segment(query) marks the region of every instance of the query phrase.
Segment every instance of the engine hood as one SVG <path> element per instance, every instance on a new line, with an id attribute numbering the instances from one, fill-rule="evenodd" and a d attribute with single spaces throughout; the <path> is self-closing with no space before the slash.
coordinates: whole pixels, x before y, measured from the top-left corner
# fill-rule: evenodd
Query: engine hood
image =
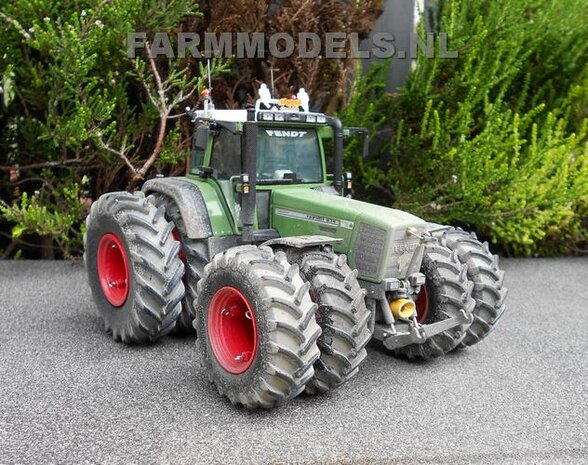
<path id="1" fill-rule="evenodd" d="M 287 188 L 272 191 L 271 206 L 272 226 L 283 236 L 312 235 L 323 235 L 344 239 L 334 247 L 337 252 L 347 254 L 350 266 L 357 268 L 360 278 L 376 282 L 388 277 L 405 277 L 408 265 L 419 242 L 418 237 L 414 233 L 426 232 L 426 221 L 408 213 L 381 206 L 371 204 L 306 188 Z M 410 227 L 412 233 L 407 232 Z"/>

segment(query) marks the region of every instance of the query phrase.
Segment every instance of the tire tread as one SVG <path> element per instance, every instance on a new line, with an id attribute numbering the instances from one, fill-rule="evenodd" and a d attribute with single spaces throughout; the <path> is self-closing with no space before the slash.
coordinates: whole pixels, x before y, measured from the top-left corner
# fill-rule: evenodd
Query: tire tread
<path id="1" fill-rule="evenodd" d="M 87 229 L 84 239 L 85 245 L 104 217 L 111 217 L 119 224 L 124 234 L 123 240 L 127 242 L 130 253 L 129 264 L 132 269 L 131 279 L 135 278 L 136 288 L 136 295 L 129 295 L 129 299 L 133 299 L 129 316 L 122 327 L 111 325 L 103 313 L 106 331 L 112 333 L 113 339 L 127 343 L 141 343 L 155 341 L 167 333 L 174 325 L 180 310 L 178 297 L 184 295 L 184 287 L 177 275 L 183 273 L 183 265 L 178 255 L 178 243 L 168 235 L 169 223 L 159 214 L 152 197 L 147 197 L 141 192 L 116 192 L 103 195 L 93 205 L 86 221 Z M 96 256 L 91 257 L 85 252 L 84 261 L 88 270 L 95 265 Z M 100 287 L 91 282 L 93 290 Z M 99 309 L 102 313 L 108 309 Z"/>

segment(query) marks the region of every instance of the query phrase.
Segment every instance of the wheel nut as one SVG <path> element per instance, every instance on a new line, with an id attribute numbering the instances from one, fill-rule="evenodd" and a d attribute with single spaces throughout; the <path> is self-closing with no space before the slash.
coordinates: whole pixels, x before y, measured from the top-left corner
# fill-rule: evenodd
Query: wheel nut
<path id="1" fill-rule="evenodd" d="M 250 352 L 243 352 L 243 353 L 236 355 L 234 359 L 238 362 L 246 362 L 250 360 L 252 355 L 252 353 Z"/>

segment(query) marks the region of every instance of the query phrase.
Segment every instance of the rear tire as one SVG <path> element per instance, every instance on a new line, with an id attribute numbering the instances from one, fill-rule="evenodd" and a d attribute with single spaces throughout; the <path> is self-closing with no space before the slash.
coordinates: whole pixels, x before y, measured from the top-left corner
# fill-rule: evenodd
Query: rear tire
<path id="1" fill-rule="evenodd" d="M 220 394 L 226 396 L 234 404 L 238 404 L 250 409 L 274 407 L 296 396 L 305 389 L 305 385 L 314 375 L 313 365 L 320 355 L 316 342 L 322 331 L 315 320 L 316 305 L 312 301 L 308 292 L 309 284 L 303 282 L 297 265 L 291 265 L 283 252 L 274 253 L 269 247 L 246 245 L 231 248 L 215 256 L 205 268 L 204 275 L 198 284 L 198 295 L 196 303 L 199 343 L 210 380 L 215 384 Z"/>
<path id="2" fill-rule="evenodd" d="M 321 355 L 314 365 L 315 375 L 306 386 L 306 392 L 312 394 L 325 392 L 338 387 L 348 381 L 358 373 L 360 365 L 367 355 L 366 346 L 371 338 L 371 333 L 368 327 L 372 314 L 367 308 L 365 302 L 366 291 L 359 286 L 356 269 L 352 271 L 347 264 L 345 255 L 338 255 L 331 251 L 313 250 L 298 255 L 295 263 L 299 264 L 301 274 L 310 285 L 310 295 L 313 301 L 318 304 L 317 321 L 323 331 L 317 342 Z"/>
<path id="3" fill-rule="evenodd" d="M 504 313 L 507 290 L 503 285 L 504 279 L 504 272 L 499 268 L 498 257 L 490 252 L 488 243 L 480 243 L 475 234 L 452 228 L 435 234 L 443 245 L 456 252 L 461 263 L 467 265 L 467 277 L 475 285 L 472 294 L 475 301 L 475 308 L 473 312 L 474 320 L 460 346 L 462 348 L 476 344 L 491 333 Z"/>
<path id="4" fill-rule="evenodd" d="M 170 332 L 181 311 L 181 301 L 184 295 L 182 279 L 184 267 L 179 257 L 180 245 L 171 234 L 174 225 L 165 220 L 162 208 L 156 208 L 151 197 L 145 198 L 143 193 L 116 192 L 103 195 L 93 204 L 86 222 L 87 231 L 84 237 L 85 248 L 84 259 L 94 300 L 103 319 L 106 331 L 111 332 L 114 339 L 127 343 L 139 343 L 153 341 Z"/>
<path id="5" fill-rule="evenodd" d="M 153 194 L 158 206 L 161 205 L 165 208 L 165 215 L 167 220 L 172 222 L 175 226 L 173 233 L 175 239 L 179 241 L 181 246 L 180 255 L 185 267 L 185 272 L 183 280 L 186 291 L 182 304 L 182 310 L 174 328 L 173 333 L 184 336 L 197 334 L 193 322 L 194 324 L 195 315 L 194 302 L 197 296 L 197 284 L 204 272 L 204 267 L 208 262 L 208 253 L 206 245 L 203 240 L 195 240 L 187 238 L 187 231 L 179 208 L 174 200 L 162 194 L 157 193 Z"/>
<path id="6" fill-rule="evenodd" d="M 473 285 L 467 279 L 467 267 L 460 263 L 456 254 L 439 243 L 437 239 L 431 238 L 425 244 L 425 251 L 421 271 L 426 277 L 425 289 L 420 292 L 427 295 L 428 309 L 419 308 L 420 298 L 417 298 L 417 315 L 423 319 L 418 321 L 423 324 L 430 324 L 457 316 L 462 309 L 469 313 L 473 311 L 475 303 L 471 296 Z M 394 354 L 411 359 L 428 359 L 444 355 L 456 348 L 465 337 L 467 326 L 461 325 L 433 336 L 421 344 L 412 344 L 395 350 Z"/>

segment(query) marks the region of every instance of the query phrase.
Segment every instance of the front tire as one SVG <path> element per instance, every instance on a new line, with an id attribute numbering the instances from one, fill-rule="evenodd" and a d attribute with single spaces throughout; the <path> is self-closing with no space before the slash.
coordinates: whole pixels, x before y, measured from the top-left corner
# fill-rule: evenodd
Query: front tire
<path id="1" fill-rule="evenodd" d="M 471 296 L 473 285 L 467 280 L 467 267 L 459 261 L 457 255 L 446 247 L 440 244 L 437 239 L 432 238 L 426 242 L 421 271 L 426 276 L 426 282 L 416 299 L 417 315 L 417 321 L 424 325 L 434 323 L 457 316 L 463 310 L 470 314 L 473 310 L 475 303 Z M 444 355 L 456 348 L 465 337 L 467 326 L 461 325 L 438 334 L 431 337 L 421 344 L 412 344 L 396 349 L 394 353 L 410 359 L 428 359 Z"/>
<path id="2" fill-rule="evenodd" d="M 84 259 L 93 296 L 107 331 L 112 333 L 113 339 L 128 343 L 142 343 L 156 340 L 172 330 L 180 312 L 184 289 L 182 278 L 184 267 L 178 255 L 180 246 L 171 234 L 174 225 L 165 220 L 162 209 L 156 208 L 152 198 L 145 198 L 143 193 L 116 192 L 103 195 L 93 204 L 86 222 L 87 231 L 84 237 L 85 248 Z"/>
<path id="3" fill-rule="evenodd" d="M 315 320 L 316 305 L 312 301 L 308 292 L 309 285 L 303 282 L 297 265 L 291 265 L 283 252 L 274 253 L 269 247 L 246 245 L 231 248 L 215 256 L 205 268 L 204 275 L 198 284 L 197 315 L 199 341 L 210 380 L 215 384 L 220 394 L 228 397 L 231 402 L 252 409 L 260 407 L 272 408 L 296 396 L 304 390 L 306 384 L 314 375 L 313 365 L 320 355 L 316 342 L 322 331 Z"/>
<path id="4" fill-rule="evenodd" d="M 467 265 L 467 277 L 474 285 L 472 295 L 475 300 L 475 308 L 473 312 L 474 320 L 467 333 L 460 347 L 465 347 L 473 345 L 479 342 L 491 333 L 504 313 L 507 290 L 504 286 L 504 272 L 499 268 L 498 257 L 490 252 L 488 243 L 480 243 L 474 233 L 468 233 L 462 230 L 453 228 L 438 233 L 440 242 L 451 250 L 455 251 L 461 263 Z"/>

